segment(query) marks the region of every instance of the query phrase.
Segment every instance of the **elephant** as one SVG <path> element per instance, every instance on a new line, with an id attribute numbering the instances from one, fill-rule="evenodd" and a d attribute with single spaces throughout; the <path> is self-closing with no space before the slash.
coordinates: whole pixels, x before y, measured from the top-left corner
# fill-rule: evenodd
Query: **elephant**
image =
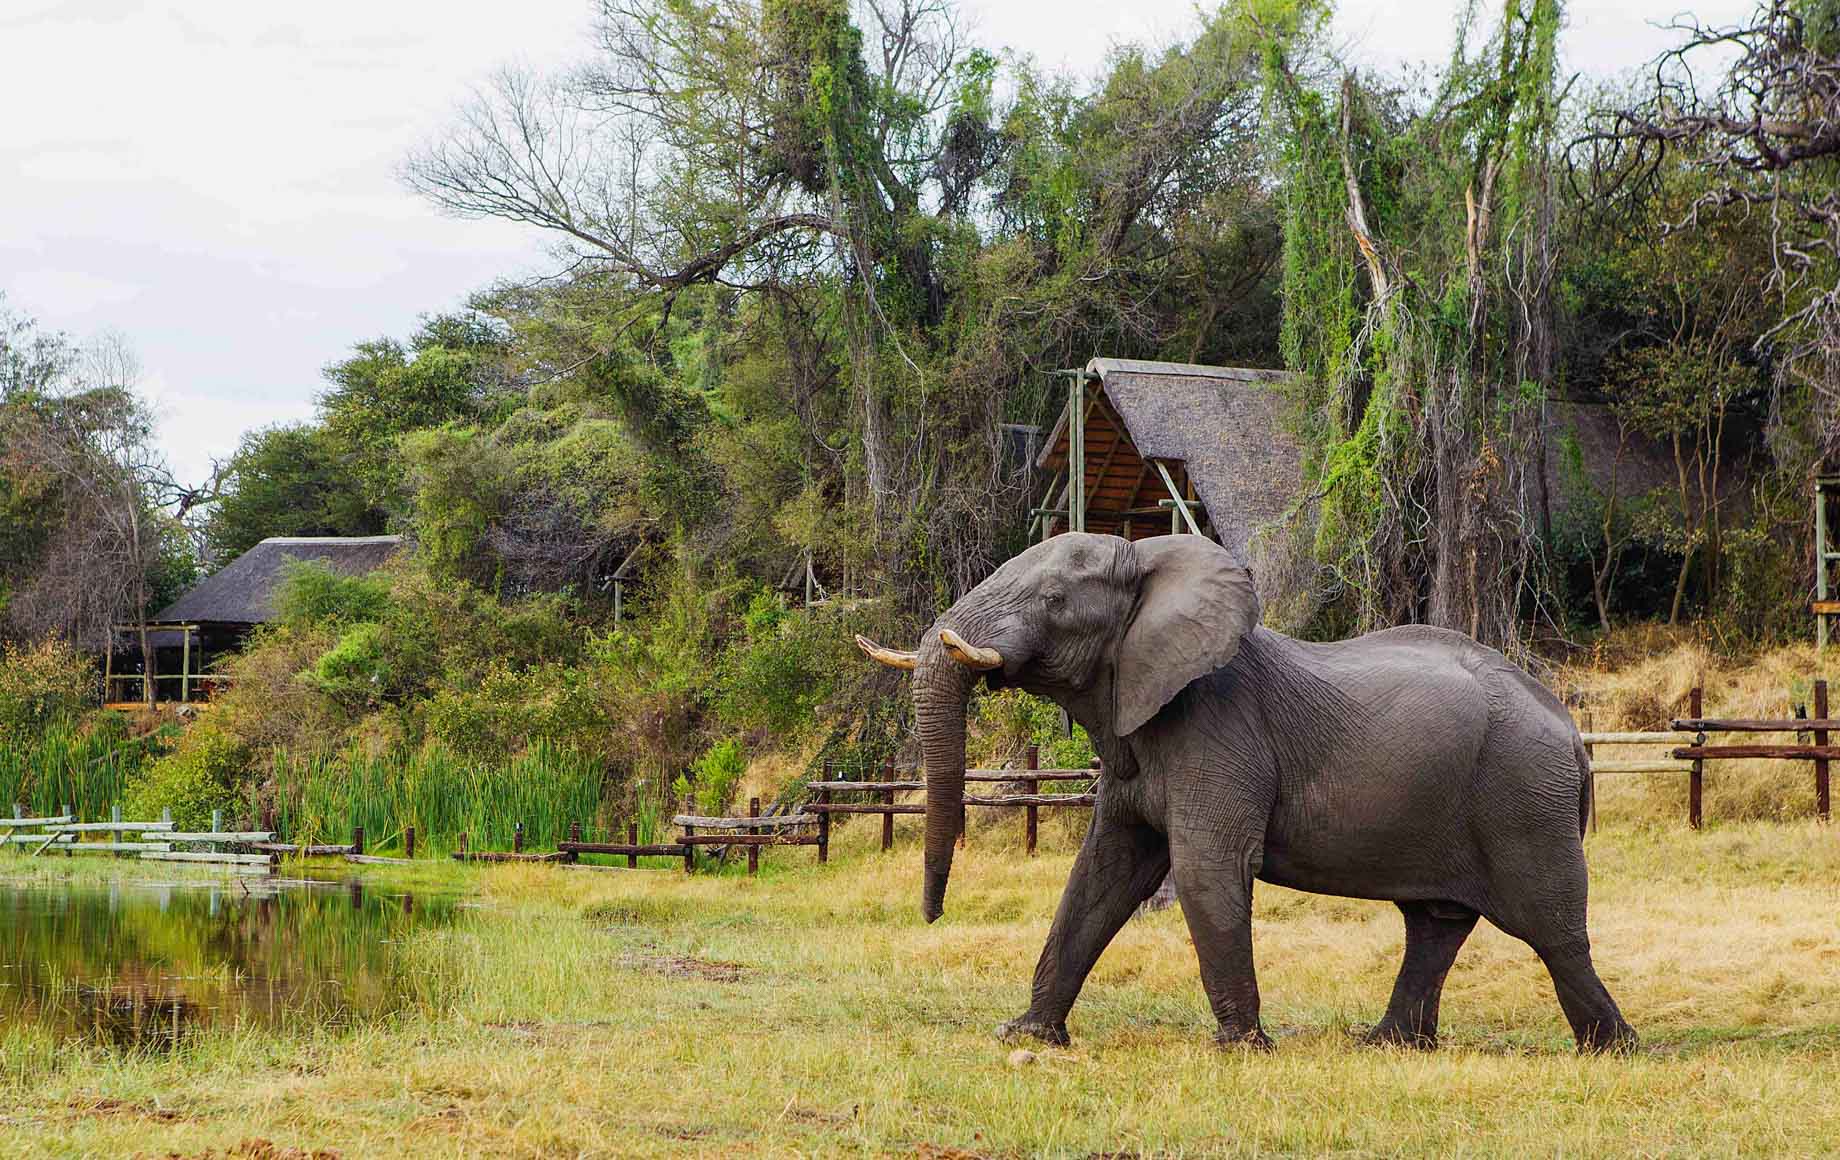
<path id="1" fill-rule="evenodd" d="M 1097 958 L 1138 906 L 1172 873 L 1221 1044 L 1268 1048 L 1252 954 L 1251 907 L 1254 880 L 1320 894 L 1393 901 L 1405 918 L 1405 955 L 1384 1016 L 1364 1037 L 1369 1044 L 1435 1048 L 1443 981 L 1479 916 L 1530 945 L 1546 966 L 1580 1052 L 1632 1051 L 1637 1037 L 1594 969 L 1586 924 L 1587 874 L 1582 838 L 1593 795 L 1589 763 L 1571 716 L 1550 691 L 1499 652 L 1458 633 L 1420 625 L 1387 629 L 1336 643 L 1303 642 L 1262 626 L 1252 576 L 1236 555 L 1207 537 L 1185 533 L 1137 540 L 1071 531 L 1014 555 L 939 616 L 916 651 L 891 650 L 859 636 L 856 643 L 876 661 L 911 671 L 914 718 L 925 764 L 924 919 L 941 916 L 957 837 L 963 826 L 967 703 L 976 679 L 1049 697 L 1084 727 L 1102 761 L 1093 813 L 1035 970 L 1028 1009 L 998 1033 L 1066 1045 L 1068 1014 Z"/>

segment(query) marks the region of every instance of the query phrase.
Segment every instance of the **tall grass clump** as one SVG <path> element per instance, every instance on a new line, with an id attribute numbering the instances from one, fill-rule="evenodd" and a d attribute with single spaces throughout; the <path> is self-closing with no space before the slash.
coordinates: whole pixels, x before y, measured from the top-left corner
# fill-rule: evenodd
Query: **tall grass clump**
<path id="1" fill-rule="evenodd" d="M 166 731 L 130 738 L 124 721 L 109 713 L 85 724 L 74 721 L 57 722 L 20 744 L 0 747 L 0 809 L 21 805 L 29 816 L 49 816 L 70 807 L 80 819 L 107 819 L 112 805 L 120 802 L 126 786 L 136 777 L 150 756 L 157 755 Z"/>
<path id="2" fill-rule="evenodd" d="M 291 840 L 337 842 L 347 841 L 353 827 L 363 825 L 368 841 L 380 845 L 395 844 L 407 826 L 416 826 L 419 843 L 434 849 L 452 849 L 463 832 L 475 848 L 510 848 L 515 827 L 523 823 L 527 848 L 551 847 L 567 837 L 570 823 L 595 824 L 601 811 L 603 767 L 593 758 L 540 741 L 521 754 L 502 761 L 467 759 L 435 745 L 419 750 L 396 749 L 373 755 L 355 746 L 333 754 L 302 757 L 279 751 L 273 756 L 273 789 L 279 822 Z"/>

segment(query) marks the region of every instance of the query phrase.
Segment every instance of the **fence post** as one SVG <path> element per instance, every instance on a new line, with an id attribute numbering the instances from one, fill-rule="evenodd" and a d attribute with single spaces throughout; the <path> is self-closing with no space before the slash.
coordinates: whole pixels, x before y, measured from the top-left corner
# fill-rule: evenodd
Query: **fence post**
<path id="1" fill-rule="evenodd" d="M 111 808 L 111 821 L 117 823 L 122 822 L 122 807 L 118 804 L 113 804 Z M 122 830 L 111 831 L 111 840 L 116 844 L 122 844 Z M 118 859 L 122 856 L 122 852 L 118 851 L 113 856 Z"/>
<path id="2" fill-rule="evenodd" d="M 685 841 L 683 847 L 684 870 L 687 875 L 693 873 L 694 867 L 695 847 L 686 840 L 695 835 L 694 827 L 686 823 L 683 828 Z M 691 806 L 693 799 L 690 793 L 686 790 L 681 807 L 686 815 L 693 816 Z"/>
<path id="3" fill-rule="evenodd" d="M 413 860 L 416 840 L 416 827 L 410 824 L 405 831 L 405 858 Z"/>
<path id="4" fill-rule="evenodd" d="M 638 827 L 636 822 L 629 822 L 627 830 L 628 845 L 636 847 L 638 843 Z M 637 868 L 638 862 L 638 856 L 636 852 L 628 852 L 627 857 L 628 868 Z"/>
<path id="5" fill-rule="evenodd" d="M 1828 758 L 1820 757 L 1814 760 L 1816 787 L 1816 810 L 1819 820 L 1826 823 L 1830 818 L 1830 774 Z M 1826 720 L 1829 712 L 1827 680 L 1819 679 L 1814 682 L 1814 714 L 1817 719 Z M 1812 733 L 1815 746 L 1824 746 L 1828 744 L 1828 730 L 1818 729 Z"/>
<path id="6" fill-rule="evenodd" d="M 61 814 L 66 817 L 75 818 L 73 807 L 68 803 L 63 803 Z M 65 851 L 66 857 L 69 858 L 73 856 L 70 850 L 66 847 Z M 163 816 L 164 817 L 169 817 L 169 810 Z"/>
<path id="7" fill-rule="evenodd" d="M 748 863 L 748 873 L 751 878 L 757 874 L 759 859 L 759 847 L 757 843 L 750 842 L 747 847 Z M 756 818 L 760 817 L 760 799 L 756 796 L 750 798 L 749 817 Z M 751 828 L 748 832 L 751 837 L 757 837 L 766 831 Z"/>
<path id="8" fill-rule="evenodd" d="M 1037 852 L 1038 835 L 1038 806 L 1031 804 L 1025 808 L 1026 854 L 1033 857 Z M 1031 744 L 1026 748 L 1025 765 L 1028 770 L 1034 771 L 1039 768 L 1039 745 Z M 1031 795 L 1039 794 L 1040 781 L 1035 778 L 1025 779 L 1026 792 Z"/>
<path id="9" fill-rule="evenodd" d="M 463 831 L 458 834 L 458 840 L 457 853 L 464 856 L 467 852 L 468 846 L 468 834 Z"/>
<path id="10" fill-rule="evenodd" d="M 524 842 L 524 827 L 521 821 L 514 824 L 513 845 L 513 853 L 522 853 Z"/>
<path id="11" fill-rule="evenodd" d="M 886 852 L 892 849 L 893 839 L 894 814 L 891 810 L 882 814 L 882 838 L 881 849 Z M 883 771 L 884 780 L 894 781 L 895 773 L 894 763 L 891 757 L 884 762 Z M 885 804 L 892 806 L 895 800 L 895 793 L 893 789 L 884 789 L 878 793 L 878 798 Z"/>
<path id="12" fill-rule="evenodd" d="M 1595 765 L 1595 745 L 1588 740 L 1583 743 L 1587 759 L 1587 769 L 1584 774 L 1589 780 L 1590 789 L 1589 802 L 1589 823 L 1592 833 L 1596 832 L 1598 808 L 1594 769 Z M 1586 709 L 1583 713 L 1583 733 L 1588 734 L 1594 731 L 1594 714 Z"/>
<path id="13" fill-rule="evenodd" d="M 1689 798 L 1689 827 L 1696 830 L 1702 829 L 1703 780 L 1704 758 L 1695 758 L 1690 773 Z M 1690 692 L 1690 716 L 1695 719 L 1703 718 L 1703 689 L 1697 685 Z"/>
<path id="14" fill-rule="evenodd" d="M 569 840 L 572 844 L 579 844 L 582 839 L 582 827 L 580 821 L 570 823 Z M 570 863 L 578 863 L 580 855 L 578 851 L 570 850 L 563 859 Z"/>
<path id="15" fill-rule="evenodd" d="M 818 822 L 818 864 L 827 864 L 831 816 L 827 810 L 820 810 Z M 827 783 L 833 779 L 833 761 L 825 760 L 822 766 L 823 781 Z M 818 804 L 827 806 L 831 800 L 831 792 L 827 787 L 818 791 Z"/>

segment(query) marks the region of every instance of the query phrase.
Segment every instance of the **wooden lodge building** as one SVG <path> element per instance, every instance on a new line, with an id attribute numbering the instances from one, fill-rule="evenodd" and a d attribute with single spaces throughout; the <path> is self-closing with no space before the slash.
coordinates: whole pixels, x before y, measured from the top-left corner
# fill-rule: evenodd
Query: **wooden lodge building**
<path id="1" fill-rule="evenodd" d="M 105 663 L 105 699 L 162 700 L 189 701 L 207 693 L 218 678 L 210 669 L 217 658 L 240 647 L 253 629 L 275 617 L 274 595 L 288 561 L 312 561 L 346 576 L 363 575 L 383 567 L 405 544 L 401 535 L 359 537 L 276 537 L 265 539 L 211 575 L 141 625 L 117 625 L 114 646 Z M 151 673 L 143 672 L 140 634 L 144 627 L 149 636 L 155 662 Z"/>

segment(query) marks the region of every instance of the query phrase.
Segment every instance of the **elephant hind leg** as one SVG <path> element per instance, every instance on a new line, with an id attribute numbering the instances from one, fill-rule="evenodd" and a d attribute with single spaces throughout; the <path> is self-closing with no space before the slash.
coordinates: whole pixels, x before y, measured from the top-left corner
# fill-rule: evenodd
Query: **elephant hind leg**
<path id="1" fill-rule="evenodd" d="M 1632 1052 L 1637 1044 L 1637 1034 L 1624 1019 L 1616 1003 L 1594 969 L 1588 943 L 1575 943 L 1561 948 L 1534 946 L 1553 979 L 1558 1000 L 1571 1027 L 1579 1053 Z"/>
<path id="2" fill-rule="evenodd" d="M 1441 994 L 1446 977 L 1461 947 L 1479 919 L 1477 912 L 1454 903 L 1414 901 L 1397 903 L 1405 919 L 1406 935 L 1404 958 L 1384 1018 L 1364 1036 L 1365 1043 L 1430 1049 L 1436 1046 Z"/>

